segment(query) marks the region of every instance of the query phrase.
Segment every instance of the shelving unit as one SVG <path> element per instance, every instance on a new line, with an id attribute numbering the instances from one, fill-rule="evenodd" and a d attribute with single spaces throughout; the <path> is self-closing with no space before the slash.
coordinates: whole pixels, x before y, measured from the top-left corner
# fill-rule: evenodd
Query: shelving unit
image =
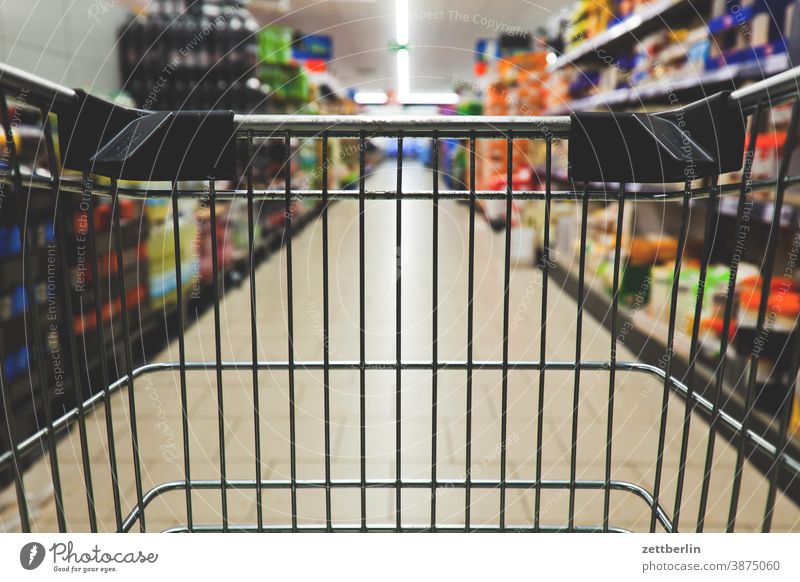
<path id="1" fill-rule="evenodd" d="M 196 318 L 187 316 L 210 308 L 212 283 L 211 232 L 208 209 L 201 197 L 179 201 L 181 248 L 176 257 L 173 239 L 172 207 L 169 199 L 134 200 L 120 197 L 120 232 L 125 266 L 122 290 L 116 276 L 110 197 L 95 197 L 95 245 L 98 257 L 103 345 L 99 343 L 89 254 L 78 264 L 77 244 L 86 244 L 86 206 L 81 203 L 81 174 L 67 171 L 63 176 L 57 209 L 68 218 L 67 248 L 73 282 L 84 276 L 83 291 L 72 291 L 73 313 L 58 313 L 56 332 L 51 332 L 47 321 L 42 323 L 45 354 L 60 352 L 65 365 L 64 378 L 72 378 L 65 335 L 70 326 L 76 335 L 84 398 L 106 386 L 102 373 L 104 363 L 114 379 L 124 372 L 122 316 L 127 317 L 135 366 L 149 359 L 176 335 L 178 301 L 175 274 L 176 260 L 182 264 L 184 326 L 192 325 Z M 109 97 L 126 105 L 155 110 L 186 109 L 233 109 L 239 112 L 352 114 L 356 106 L 349 98 L 321 83 L 336 84 L 330 73 L 319 74 L 325 60 L 317 60 L 310 69 L 303 55 L 296 56 L 297 32 L 283 27 L 278 36 L 286 41 L 277 49 L 264 39 L 274 35 L 271 26 L 260 30 L 242 2 L 158 1 L 132 17 L 120 30 L 121 92 Z M 8 361 L 3 361 L 15 416 L 16 438 L 24 439 L 44 425 L 44 408 L 33 355 L 19 351 L 26 346 L 26 302 L 21 292 L 22 264 L 18 231 L 13 230 L 12 212 L 4 212 L 0 225 L 5 252 L 0 275 L 0 343 Z M 55 206 L 41 114 L 23 102 L 10 102 L 24 190 L 29 193 L 28 225 L 39 241 L 31 258 L 40 313 L 48 309 L 44 291 L 48 246 L 52 243 Z M 240 284 L 250 271 L 247 215 L 245 201 L 217 201 L 218 262 L 221 293 Z M 283 188 L 287 167 L 283 135 L 256 141 L 252 163 L 254 188 Z M 286 213 L 283 202 L 257 202 L 254 247 L 256 266 L 285 242 Z M 291 139 L 292 188 L 320 188 L 320 140 Z M 329 189 L 344 187 L 355 153 L 338 155 L 343 140 L 334 140 L 330 149 Z M 299 203 L 292 206 L 292 231 L 297 234 L 321 211 L 319 204 Z M 74 385 L 68 380 L 51 406 L 55 417 L 77 404 Z M 13 185 L 7 158 L 0 161 L 0 180 L 7 189 Z M 291 90 L 269 75 L 277 69 L 284 80 L 301 81 Z M 120 188 L 134 190 L 144 185 L 134 182 L 120 182 Z M 0 452 L 8 450 L 7 434 L 1 432 Z M 128 313 L 121 313 L 119 296 L 125 293 Z M 228 183 L 217 183 L 218 190 L 236 186 Z M 195 190 L 203 193 L 208 184 L 198 183 Z M 304 36 L 303 50 L 309 51 L 309 38 Z M 10 480 L 10 474 L 2 474 L 0 485 Z M 240 151 L 241 164 L 247 164 L 244 150 Z M 100 178 L 98 183 L 108 189 L 108 180 Z M 6 145 L 3 131 L 0 146 Z"/>
<path id="2" fill-rule="evenodd" d="M 689 13 L 706 9 L 711 0 L 701 0 L 690 3 L 685 0 L 660 0 L 652 3 L 637 13 L 620 22 L 613 25 L 605 31 L 587 40 L 578 47 L 558 56 L 549 67 L 549 71 L 555 71 L 568 65 L 578 63 L 599 50 L 612 50 L 622 45 L 629 44 L 645 34 L 666 26 Z"/>
<path id="3" fill-rule="evenodd" d="M 666 347 L 667 325 L 643 310 L 633 311 L 620 304 L 618 310 L 617 329 L 628 329 L 627 343 L 637 345 L 638 359 L 661 368 Z M 744 397 L 741 390 L 733 388 L 730 379 L 741 377 L 746 365 L 744 359 L 730 353 L 722 389 L 721 400 L 724 404 L 723 410 L 736 418 L 743 418 L 745 409 Z M 710 399 L 715 387 L 718 359 L 700 348 L 694 371 L 693 389 L 699 394 Z M 594 289 L 585 292 L 584 305 L 585 312 L 610 327 L 611 300 L 609 296 Z M 675 356 L 672 362 L 672 375 L 685 381 L 688 377 L 689 368 L 688 361 L 690 345 L 688 336 L 676 334 L 673 346 Z M 767 436 L 769 441 L 773 439 L 777 430 L 777 418 L 755 407 L 751 414 L 751 428 L 756 432 Z M 577 298 L 578 288 L 578 276 L 575 270 L 560 265 L 550 271 L 554 283 Z M 751 460 L 766 474 L 773 461 L 753 447 L 748 452 Z M 780 487 L 794 499 L 800 499 L 800 483 L 783 478 Z M 795 458 L 800 457 L 800 434 L 793 433 L 787 443 L 787 453 Z M 732 433 L 728 432 L 726 436 L 731 437 Z"/>
<path id="4" fill-rule="evenodd" d="M 628 106 L 632 107 L 665 103 L 670 95 L 684 102 L 688 99 L 701 98 L 722 90 L 728 90 L 746 81 L 755 80 L 781 72 L 789 68 L 789 60 L 786 53 L 780 53 L 755 62 L 731 64 L 715 71 L 689 76 L 680 76 L 673 78 L 664 78 L 644 85 L 628 88 L 622 88 L 571 101 L 563 106 L 546 109 L 544 114 L 551 115 L 567 114 L 572 111 L 601 110 L 610 110 Z"/>
<path id="5" fill-rule="evenodd" d="M 723 90 L 731 90 L 791 68 L 794 43 L 777 35 L 800 26 L 800 10 L 794 10 L 786 0 L 755 0 L 742 7 L 738 1 L 716 2 L 709 0 L 656 0 L 636 4 L 634 13 L 609 21 L 607 29 L 584 32 L 587 22 L 602 23 L 586 2 L 551 31 L 559 36 L 543 41 L 535 53 L 510 56 L 499 61 L 490 79 L 482 81 L 484 107 L 491 112 L 497 101 L 505 101 L 508 115 L 562 115 L 578 111 L 622 112 L 672 109 Z M 626 206 L 626 225 L 623 231 L 623 270 L 634 237 L 656 236 L 677 238 L 681 200 L 657 200 L 660 193 L 683 190 L 683 184 L 626 184 L 626 192 L 648 194 L 656 202 L 631 200 Z M 785 110 L 777 110 L 762 120 L 753 175 L 754 184 L 771 176 L 759 174 L 771 168 L 773 178 L 785 136 L 781 129 L 787 122 Z M 630 311 L 620 304 L 621 316 L 649 348 L 643 356 L 656 366 L 666 350 L 667 324 L 641 310 Z M 754 197 L 748 213 L 752 230 L 748 244 L 758 247 L 768 228 L 775 208 L 767 189 L 754 186 Z M 779 222 L 784 245 L 790 233 L 800 230 L 800 196 L 791 182 Z M 684 254 L 684 263 L 699 262 L 703 240 L 690 240 L 702 234 L 706 203 L 693 200 L 691 237 Z M 554 202 L 551 218 L 551 248 L 557 239 L 568 255 L 578 252 L 570 235 L 580 231 L 575 223 L 559 233 L 559 206 L 574 212 L 572 203 Z M 553 146 L 553 188 L 574 187 L 567 174 L 567 147 L 556 139 Z M 532 145 L 527 153 L 531 179 L 526 188 L 543 189 L 545 150 Z M 718 221 L 730 228 L 736 213 L 738 188 L 719 198 Z M 724 390 L 738 417 L 742 417 L 744 389 L 726 374 Z M 690 336 L 677 328 L 674 347 L 679 368 L 688 369 Z M 756 401 L 767 408 L 753 413 L 759 431 L 777 430 L 770 422 L 775 413 L 767 398 Z M 713 354 L 702 353 L 698 366 L 699 384 L 708 383 L 717 364 Z M 716 240 L 711 253 L 711 263 L 727 264 L 731 250 L 725 240 Z M 729 346 L 727 369 L 741 372 L 746 363 L 736 350 L 745 346 Z M 597 318 L 604 320 L 611 304 L 607 293 L 594 292 Z M 566 289 L 577 296 L 577 278 L 564 263 L 559 268 Z M 478 181 L 477 189 L 503 190 L 504 178 L 499 170 L 491 180 Z M 531 100 L 526 85 L 533 76 L 543 83 L 544 99 Z M 533 62 L 537 55 L 547 57 L 546 71 L 532 74 L 521 63 Z M 609 192 L 610 202 L 620 185 L 592 183 L 590 189 Z M 720 185 L 739 182 L 738 175 L 722 175 Z M 589 209 L 598 211 L 605 203 L 592 202 Z M 586 268 L 591 272 L 602 267 L 589 261 Z M 704 305 L 702 317 L 711 319 Z M 800 455 L 797 437 L 792 444 Z M 773 379 L 769 389 L 780 389 Z M 503 215 L 499 222 L 505 225 L 509 220 Z M 558 47 L 570 46 L 559 54 Z M 661 54 L 668 66 L 661 66 Z M 709 187 L 697 182 L 693 187 Z M 772 16 L 766 24 L 764 14 Z"/>

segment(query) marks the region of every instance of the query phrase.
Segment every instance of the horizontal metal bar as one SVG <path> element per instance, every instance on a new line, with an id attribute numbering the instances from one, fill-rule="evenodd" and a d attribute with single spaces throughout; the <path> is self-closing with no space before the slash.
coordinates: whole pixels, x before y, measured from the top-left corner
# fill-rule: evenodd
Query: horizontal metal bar
<path id="1" fill-rule="evenodd" d="M 653 496 L 648 490 L 638 485 L 627 481 L 613 480 L 607 484 L 605 480 L 543 480 L 539 482 L 532 480 L 513 479 L 502 481 L 504 487 L 519 490 L 525 490 L 538 488 L 549 490 L 568 490 L 573 487 L 579 490 L 601 490 L 608 486 L 612 489 L 633 494 L 647 504 L 648 508 L 653 506 Z M 361 480 L 333 480 L 329 483 L 324 480 L 279 480 L 229 479 L 224 482 L 227 490 L 250 490 L 258 488 L 276 490 L 294 487 L 301 489 L 324 489 L 328 487 L 336 489 L 360 489 L 363 485 Z M 173 491 L 194 490 L 221 490 L 222 480 L 177 480 L 156 485 L 145 494 L 143 500 L 143 507 L 135 507 L 124 520 L 122 528 L 123 532 L 129 531 L 137 521 L 140 513 L 153 501 L 162 495 Z M 461 479 L 420 480 L 400 480 L 401 488 L 412 489 L 429 489 L 433 487 L 445 489 L 465 489 L 468 481 Z M 469 484 L 471 488 L 496 489 L 501 486 L 501 480 L 485 479 L 470 479 Z M 395 480 L 366 480 L 366 488 L 371 489 L 395 489 L 399 483 Z M 666 532 L 673 532 L 673 524 L 662 507 L 657 505 L 657 519 Z"/>
<path id="2" fill-rule="evenodd" d="M 746 111 L 752 110 L 758 102 L 765 100 L 773 105 L 791 96 L 800 94 L 800 65 L 760 81 L 731 93 L 730 100 L 738 103 L 741 108 Z"/>
<path id="3" fill-rule="evenodd" d="M 800 461 L 788 455 L 784 451 L 778 456 L 776 447 L 762 436 L 749 429 L 744 433 L 742 423 L 724 411 L 719 411 L 719 420 L 741 438 L 745 438 L 795 474 L 800 476 Z M 106 393 L 112 394 L 128 383 L 128 375 L 124 375 L 111 385 L 107 392 L 98 392 L 79 406 L 61 416 L 52 423 L 56 435 L 67 428 L 88 410 L 102 403 Z M 436 363 L 423 361 L 401 361 L 400 370 L 467 370 L 469 365 L 466 361 L 440 361 Z M 710 415 L 713 409 L 712 402 L 695 392 L 690 395 L 686 384 L 671 376 L 670 383 L 679 394 L 694 401 L 694 409 Z M 661 367 L 639 362 L 616 362 L 616 371 L 631 371 L 653 375 L 664 381 L 666 375 Z M 133 370 L 133 378 L 154 373 L 180 370 L 180 362 L 161 362 L 141 366 Z M 47 433 L 47 429 L 41 429 L 17 445 L 18 455 L 23 456 L 34 448 Z M 361 363 L 357 361 L 337 361 L 328 363 L 328 370 L 361 370 Z M 610 364 L 606 361 L 582 361 L 576 367 L 581 370 L 608 371 Z M 397 363 L 393 361 L 367 361 L 364 365 L 366 370 L 397 370 Z M 260 361 L 255 364 L 259 370 L 289 370 L 288 361 Z M 220 366 L 224 370 L 253 370 L 253 361 L 223 361 Z M 541 370 L 543 366 L 540 361 L 517 361 L 508 364 L 511 370 Z M 546 361 L 544 364 L 548 370 L 559 370 L 574 371 L 577 363 L 568 361 Z M 216 369 L 216 362 L 195 362 L 186 362 L 185 367 L 186 371 L 207 371 Z M 325 364 L 321 361 L 300 361 L 294 363 L 295 370 L 325 370 Z M 502 370 L 504 365 L 502 361 L 474 361 L 471 369 Z M 0 458 L 0 470 L 12 462 L 12 451 L 6 451 Z"/>
<path id="4" fill-rule="evenodd" d="M 570 124 L 570 116 L 395 116 L 379 116 L 309 115 L 235 115 L 234 123 L 238 130 L 280 135 L 288 131 L 293 135 L 320 135 L 324 130 L 331 136 L 356 136 L 363 130 L 367 136 L 392 136 L 402 132 L 404 137 L 423 135 L 431 136 L 435 130 L 439 137 L 445 137 L 489 134 L 497 136 L 510 131 L 517 135 L 548 137 L 568 135 Z"/>
<path id="5" fill-rule="evenodd" d="M 54 111 L 58 108 L 77 104 L 77 94 L 73 89 L 63 86 L 5 63 L 0 62 L 0 86 L 28 94 L 53 105 Z"/>
<path id="6" fill-rule="evenodd" d="M 426 190 L 393 191 L 373 190 L 365 192 L 364 197 L 368 200 L 430 200 L 433 192 Z M 625 200 L 660 202 L 683 199 L 684 190 L 673 190 L 665 188 L 658 190 L 636 192 L 634 187 L 626 193 Z M 119 196 L 133 199 L 167 197 L 173 196 L 171 187 L 165 185 L 162 189 L 152 182 L 146 189 L 120 185 Z M 285 189 L 253 189 L 253 201 L 285 201 Z M 605 201 L 617 196 L 617 186 L 612 184 L 587 191 L 590 200 Z M 292 189 L 292 200 L 323 200 L 323 191 L 314 189 Z M 470 193 L 466 190 L 440 190 L 440 201 L 470 201 Z M 23 177 L 22 188 L 52 188 L 52 182 L 46 178 L 28 175 Z M 359 200 L 359 192 L 351 190 L 328 190 L 329 201 Z M 245 190 L 216 190 L 215 195 L 216 201 L 243 200 L 246 194 Z M 579 202 L 584 194 L 578 196 L 574 190 L 556 190 L 551 193 L 551 200 Z M 546 192 L 537 190 L 514 190 L 515 200 L 544 200 Z M 61 179 L 58 186 L 59 191 L 82 194 L 82 184 L 79 180 Z M 477 200 L 507 200 L 506 191 L 482 190 L 474 193 Z M 209 195 L 205 189 L 187 188 L 173 193 L 180 198 L 196 198 Z M 738 194 L 741 183 L 735 182 L 718 187 L 718 195 Z M 752 180 L 751 190 L 773 187 L 777 184 L 776 179 Z M 100 195 L 111 195 L 110 185 L 95 182 L 92 193 Z M 706 199 L 711 191 L 707 186 L 692 190 L 692 199 Z M 786 176 L 785 182 L 786 186 L 800 183 L 800 176 Z M 0 176 L 0 184 L 10 184 L 10 176 Z"/>
<path id="7" fill-rule="evenodd" d="M 234 121 L 240 130 L 279 135 L 287 130 L 296 135 L 320 135 L 324 129 L 334 136 L 357 136 L 359 131 L 365 131 L 369 135 L 397 135 L 400 131 L 405 136 L 425 135 L 430 136 L 435 130 L 440 137 L 464 136 L 488 134 L 496 136 L 512 131 L 517 135 L 552 137 L 569 135 L 570 116 L 397 116 L 375 117 L 370 116 L 256 115 L 236 115 Z M 800 92 L 800 67 L 795 67 L 731 93 L 729 100 L 748 112 L 757 102 L 766 99 L 773 103 Z"/>
<path id="8" fill-rule="evenodd" d="M 329 529 L 327 525 L 299 524 L 294 528 L 287 526 L 265 524 L 260 528 L 254 525 L 230 525 L 227 532 L 238 533 L 290 533 L 295 531 L 301 533 L 346 533 L 361 532 L 363 527 L 359 524 L 331 524 Z M 468 531 L 478 533 L 564 533 L 570 530 L 562 526 L 542 525 L 538 527 L 525 524 L 508 524 L 502 529 L 496 526 L 471 524 Z M 424 533 L 432 531 L 429 525 L 405 525 L 399 527 L 395 524 L 366 524 L 367 533 L 391 532 L 410 533 Z M 196 525 L 190 529 L 185 526 L 179 526 L 165 530 L 160 533 L 222 533 L 222 526 L 210 525 Z M 633 533 L 622 527 L 609 526 L 605 531 L 602 526 L 575 526 L 572 531 L 576 533 L 600 533 L 604 531 L 615 533 Z M 464 527 L 459 525 L 437 524 L 436 530 L 440 532 L 448 532 L 457 533 L 466 531 Z"/>

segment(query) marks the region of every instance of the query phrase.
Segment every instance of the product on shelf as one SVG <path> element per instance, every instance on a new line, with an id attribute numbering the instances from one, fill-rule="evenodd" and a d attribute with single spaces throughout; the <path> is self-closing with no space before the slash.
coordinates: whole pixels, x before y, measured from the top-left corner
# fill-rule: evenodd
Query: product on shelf
<path id="1" fill-rule="evenodd" d="M 619 298 L 622 303 L 631 306 L 638 306 L 647 305 L 650 301 L 652 282 L 652 273 L 653 265 L 659 261 L 659 255 L 660 241 L 656 239 L 642 238 L 632 238 L 629 246 L 627 259 L 622 268 L 619 293 Z"/>
<path id="2" fill-rule="evenodd" d="M 260 106 L 265 99 L 255 75 L 258 55 L 255 33 L 259 27 L 251 15 L 235 1 L 221 2 L 193 2 L 188 10 L 184 10 L 175 3 L 155 2 L 152 10 L 135 15 L 119 30 L 119 46 L 123 89 L 131 95 L 139 107 L 147 110 L 192 109 L 232 109 L 250 111 Z"/>
<path id="3" fill-rule="evenodd" d="M 178 297 L 177 292 L 176 252 L 175 252 L 173 220 L 170 211 L 171 205 L 169 200 L 163 199 L 147 200 L 145 208 L 147 218 L 150 224 L 147 242 L 147 253 L 149 261 L 149 295 L 151 306 L 155 309 L 168 310 L 176 306 Z M 182 289 L 185 299 L 191 297 L 192 287 L 191 283 L 193 268 L 191 245 L 197 235 L 192 213 L 196 204 L 193 200 L 184 200 L 180 204 L 184 209 L 179 218 L 180 251 Z"/>
<path id="4" fill-rule="evenodd" d="M 549 92 L 543 79 L 545 75 L 547 53 L 539 50 L 528 54 L 511 56 L 498 62 L 497 79 L 486 87 L 483 97 L 483 113 L 487 115 L 514 116 L 530 116 L 540 114 L 544 106 L 544 96 Z M 508 177 L 508 144 L 506 140 L 476 140 L 476 159 L 481 160 L 476 168 L 475 185 L 478 190 L 505 191 Z M 513 169 L 512 182 L 514 190 L 530 190 L 541 186 L 544 177 L 533 170 L 535 160 L 544 157 L 544 144 L 535 140 L 515 140 L 511 152 L 511 160 Z M 507 217 L 505 202 L 501 200 L 480 201 L 480 206 L 490 223 L 499 229 L 509 223 L 514 224 L 514 216 L 530 203 L 524 202 L 514 205 L 514 215 Z M 466 155 L 466 140 L 462 140 L 462 148 Z"/>
<path id="5" fill-rule="evenodd" d="M 609 0 L 581 0 L 575 4 L 569 23 L 565 31 L 565 45 L 568 50 L 576 47 L 606 30 L 613 14 L 613 6 Z"/>
<path id="6" fill-rule="evenodd" d="M 524 90 L 518 64 L 525 55 L 481 63 L 478 80 L 472 86 L 483 93 L 484 112 L 490 115 L 563 114 L 574 110 L 626 111 L 661 110 L 681 106 L 719 91 L 735 89 L 787 68 L 786 44 L 796 3 L 788 0 L 719 0 L 694 4 L 691 10 L 667 1 L 616 0 L 612 2 L 574 2 L 572 11 L 548 24 L 548 40 L 534 45 L 546 47 L 547 67 L 531 75 L 539 85 L 530 93 Z M 700 234 L 706 221 L 706 203 L 692 200 L 690 225 L 677 284 L 673 285 L 681 201 L 627 202 L 622 230 L 619 306 L 643 325 L 655 324 L 654 329 L 665 329 L 669 321 L 673 286 L 677 293 L 674 317 L 676 350 L 685 358 L 689 353 L 692 333 L 697 326 L 699 356 L 710 366 L 718 365 L 730 274 L 729 259 L 736 254 L 738 270 L 727 357 L 737 363 L 727 368 L 736 370 L 753 348 L 756 311 L 748 307 L 761 293 L 747 282 L 758 277 L 758 250 L 763 245 L 774 211 L 774 188 L 755 185 L 745 201 L 747 239 L 743 250 L 738 248 L 741 235 L 733 232 L 738 205 L 738 190 L 716 198 L 717 235 L 705 271 L 702 306 L 696 310 L 703 248 Z M 583 251 L 587 269 L 610 293 L 613 281 L 617 204 L 591 201 L 586 225 L 581 224 L 580 203 L 553 201 L 551 209 L 551 257 L 569 271 Z M 756 143 L 751 179 L 756 182 L 774 178 L 783 156 L 791 105 L 765 110 Z M 485 142 L 481 146 L 477 188 L 502 190 L 505 184 L 506 144 Z M 789 365 L 766 359 L 758 373 L 757 406 L 774 411 L 777 400 L 786 394 L 789 378 L 777 378 Z M 778 254 L 786 253 L 800 223 L 800 186 L 788 184 L 780 222 Z M 790 353 L 788 331 L 798 315 L 798 291 L 793 287 L 783 292 L 782 315 L 776 315 L 771 348 Z M 568 147 L 557 138 L 551 145 L 551 176 L 556 188 L 582 189 L 568 180 Z M 532 165 L 531 184 L 541 191 L 545 173 L 545 144 L 541 141 L 528 148 L 523 162 Z M 741 171 L 719 176 L 719 186 L 742 182 Z M 646 185 L 626 184 L 627 192 L 662 193 Z M 521 204 L 516 218 L 522 226 L 532 215 L 531 208 Z M 800 174 L 800 156 L 795 152 L 788 175 Z M 793 412 L 793 430 L 800 431 L 800 403 Z M 582 227 L 587 229 L 587 247 L 578 248 Z M 708 182 L 693 181 L 692 189 L 711 186 Z M 671 184 L 664 189 L 679 192 L 684 184 Z M 631 32 L 618 28 L 618 36 L 612 29 L 627 22 Z M 608 184 L 609 201 L 619 185 Z M 770 297 L 768 305 L 777 310 L 777 297 Z M 588 184 L 593 191 L 601 191 L 603 185 Z M 515 149 L 514 170 L 520 168 Z M 505 212 L 500 201 L 497 214 Z M 535 225 L 537 237 L 544 230 Z M 727 386 L 738 393 L 740 386 Z"/>
<path id="7" fill-rule="evenodd" d="M 257 36 L 258 48 L 258 55 L 261 63 L 274 64 L 290 64 L 292 60 L 292 47 L 294 32 L 290 27 L 271 25 L 260 29 Z"/>
<path id="8" fill-rule="evenodd" d="M 707 68 L 712 69 L 748 62 L 758 62 L 776 53 L 784 53 L 787 49 L 785 41 L 790 35 L 790 25 L 794 4 L 793 0 L 716 0 L 713 4 L 711 18 L 707 23 L 707 27 L 712 37 Z"/>

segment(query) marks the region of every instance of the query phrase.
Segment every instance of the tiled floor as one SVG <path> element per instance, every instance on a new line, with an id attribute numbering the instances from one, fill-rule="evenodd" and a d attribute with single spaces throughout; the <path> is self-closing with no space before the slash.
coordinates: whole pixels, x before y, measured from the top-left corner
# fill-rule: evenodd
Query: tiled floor
<path id="1" fill-rule="evenodd" d="M 653 489 L 662 383 L 641 374 L 619 372 L 616 384 L 612 478 Z M 161 372 L 136 380 L 135 393 L 144 489 L 184 477 L 179 374 Z M 432 332 L 431 205 L 423 201 L 403 204 L 402 273 L 402 359 L 430 361 Z M 395 203 L 376 201 L 366 205 L 366 360 L 395 359 Z M 330 209 L 330 359 L 359 360 L 358 205 L 340 201 Z M 467 206 L 443 202 L 439 222 L 439 360 L 463 360 L 466 356 Z M 320 220 L 293 240 L 295 360 L 322 360 L 323 316 Z M 503 233 L 493 233 L 480 218 L 476 223 L 475 360 L 502 359 Z M 508 376 L 507 478 L 532 480 L 535 473 L 539 372 L 515 370 Z M 390 370 L 366 371 L 366 478 L 392 480 L 395 476 L 395 372 Z M 402 479 L 431 479 L 431 371 L 405 370 L 402 375 Z M 360 479 L 359 372 L 354 370 L 330 372 L 331 470 L 333 479 Z M 290 479 L 288 371 L 259 372 L 262 479 Z M 252 374 L 248 371 L 224 371 L 225 438 L 227 479 L 251 479 L 255 477 Z M 215 373 L 188 372 L 190 462 L 192 479 L 219 479 L 219 445 Z M 476 371 L 474 377 L 472 428 L 472 479 L 500 478 L 501 371 Z M 465 477 L 466 373 L 450 370 L 438 374 L 437 478 L 456 479 Z M 297 479 L 324 479 L 323 372 L 299 371 L 295 373 Z M 569 479 L 574 373 L 549 370 L 546 375 L 543 456 L 543 479 Z M 286 251 L 273 255 L 256 273 L 260 360 L 287 360 Z M 579 479 L 604 479 L 608 372 L 582 373 L 576 473 Z M 510 359 L 538 360 L 541 274 L 528 265 L 514 266 L 510 290 Z M 87 417 L 98 527 L 105 530 L 115 527 L 104 410 L 99 408 Z M 74 532 L 89 529 L 77 427 L 58 446 L 68 525 Z M 228 292 L 221 306 L 223 359 L 248 360 L 251 354 L 248 284 Z M 548 360 L 574 360 L 576 303 L 551 285 L 547 345 Z M 127 392 L 111 398 L 123 515 L 136 503 Z M 680 528 L 695 528 L 708 426 L 697 416 L 692 421 Z M 736 453 L 721 437 L 717 439 L 706 530 L 725 528 Z M 40 532 L 57 529 L 47 460 L 43 458 L 25 476 L 33 527 Z M 661 502 L 670 515 L 673 510 L 684 401 L 670 396 Z M 758 470 L 745 466 L 737 530 L 759 530 L 768 487 Z M 650 512 L 644 502 L 630 493 L 615 491 L 611 494 L 610 525 L 641 531 L 649 529 Z M 184 491 L 172 491 L 152 501 L 145 514 L 148 532 L 187 523 Z M 188 359 L 214 360 L 213 311 L 209 311 L 186 333 Z M 429 525 L 431 496 L 428 489 L 404 489 L 401 504 L 403 524 Z M 443 487 L 437 493 L 437 525 L 460 524 L 464 521 L 464 489 Z M 533 524 L 534 491 L 508 490 L 505 517 L 508 527 Z M 300 525 L 325 524 L 325 496 L 323 490 L 299 490 L 296 515 Z M 369 489 L 366 520 L 370 524 L 395 523 L 395 490 Z M 584 320 L 582 357 L 607 360 L 611 335 L 588 315 Z M 499 491 L 473 490 L 470 517 L 473 524 L 497 525 L 499 518 Z M 360 523 L 360 490 L 342 488 L 332 493 L 333 523 Z M 580 490 L 575 497 L 575 524 L 602 524 L 603 491 Z M 542 524 L 566 525 L 570 495 L 565 490 L 545 490 L 541 500 Z M 264 490 L 264 524 L 290 524 L 291 495 L 285 490 Z M 219 491 L 192 492 L 194 524 L 220 524 L 221 510 Z M 227 494 L 231 524 L 256 523 L 255 492 L 245 489 Z M 800 508 L 779 494 L 773 529 L 800 531 Z M 0 494 L 0 530 L 19 528 L 12 487 Z M 405 173 L 406 188 L 429 187 L 430 172 L 408 164 Z M 370 188 L 395 181 L 393 166 L 385 166 L 370 178 Z M 172 344 L 156 360 L 178 360 L 177 345 Z M 622 341 L 619 359 L 634 358 Z"/>

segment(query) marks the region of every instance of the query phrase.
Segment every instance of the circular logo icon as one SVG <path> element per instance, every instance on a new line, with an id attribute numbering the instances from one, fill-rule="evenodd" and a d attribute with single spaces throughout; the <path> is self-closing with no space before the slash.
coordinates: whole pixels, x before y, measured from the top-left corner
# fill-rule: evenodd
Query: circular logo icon
<path id="1" fill-rule="evenodd" d="M 43 545 L 37 542 L 30 542 L 23 546 L 20 552 L 20 563 L 23 568 L 27 570 L 33 570 L 41 565 L 45 557 L 45 549 Z"/>

